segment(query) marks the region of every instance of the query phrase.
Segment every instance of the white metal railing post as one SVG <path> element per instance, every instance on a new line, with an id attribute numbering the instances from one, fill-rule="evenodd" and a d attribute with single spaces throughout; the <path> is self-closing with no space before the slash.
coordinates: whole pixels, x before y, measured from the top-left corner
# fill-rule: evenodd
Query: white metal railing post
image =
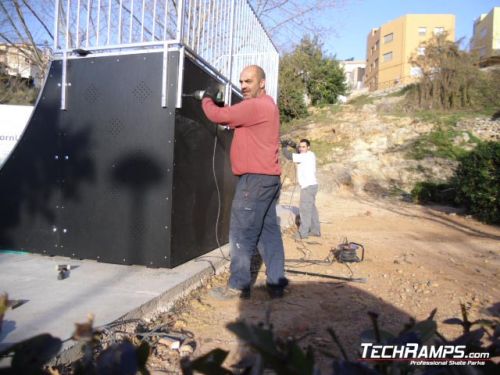
<path id="1" fill-rule="evenodd" d="M 179 52 L 179 63 L 177 87 L 177 93 L 176 108 L 181 108 L 182 106 L 182 96 L 184 69 L 185 49 L 184 45 L 182 45 Z"/>
<path id="2" fill-rule="evenodd" d="M 60 5 L 59 0 L 56 0 L 55 7 L 55 11 L 54 30 L 54 51 L 57 51 L 59 47 L 58 45 L 59 43 L 59 9 Z"/>
<path id="3" fill-rule="evenodd" d="M 86 30 L 86 41 L 85 45 L 87 49 L 89 46 L 89 36 L 90 22 L 91 4 L 91 0 L 88 0 L 87 5 L 87 11 Z M 79 9 L 78 11 L 80 11 Z"/>
<path id="4" fill-rule="evenodd" d="M 178 43 L 182 43 L 184 30 L 183 31 L 184 25 L 184 13 L 183 15 L 184 9 L 184 0 L 179 0 L 177 6 L 177 23 L 176 38 L 176 42 Z"/>
<path id="5" fill-rule="evenodd" d="M 231 101 L 232 93 L 232 85 L 233 51 L 233 44 L 234 24 L 235 0 L 232 0 L 231 3 L 230 17 L 229 42 L 229 57 L 228 55 L 229 65 L 228 80 L 226 92 L 225 99 L 226 104 L 231 105 L 232 99 Z"/>
<path id="6" fill-rule="evenodd" d="M 116 44 L 121 44 L 122 42 L 122 16 L 123 0 L 120 0 L 119 7 L 119 12 L 118 31 L 118 43 Z"/>
<path id="7" fill-rule="evenodd" d="M 156 19 L 156 14 L 157 0 L 154 0 L 153 6 L 153 10 L 152 27 L 152 34 L 151 41 L 154 41 L 155 37 L 155 33 Z"/>
<path id="8" fill-rule="evenodd" d="M 165 42 L 164 40 L 163 47 L 162 71 L 162 81 L 161 106 L 164 108 L 168 107 L 167 106 L 168 100 L 168 90 L 167 86 L 168 74 L 168 48 L 169 46 L 166 40 Z"/>
<path id="9" fill-rule="evenodd" d="M 183 85 L 184 67 L 185 49 L 183 43 L 182 45 L 183 40 L 184 30 L 184 0 L 179 0 L 177 6 L 177 25 L 176 42 L 181 45 L 179 52 L 178 72 L 177 81 L 177 89 L 176 108 L 181 108 L 182 104 L 182 93 Z"/>
<path id="10" fill-rule="evenodd" d="M 213 22 L 211 18 L 212 18 L 213 10 L 212 1 L 208 0 L 208 4 L 207 23 L 207 51 L 206 60 L 208 61 L 212 61 L 213 59 L 212 53 L 213 49 L 213 45 L 212 26 Z"/>
<path id="11" fill-rule="evenodd" d="M 63 53 L 62 69 L 61 80 L 61 103 L 60 110 L 66 110 L 66 98 L 67 76 L 67 54 L 69 47 L 69 22 L 70 18 L 71 0 L 67 0 L 66 19 L 66 28 L 65 43 L 65 47 Z"/>
<path id="12" fill-rule="evenodd" d="M 75 47 L 78 48 L 80 47 L 80 11 L 81 5 L 80 0 L 78 0 L 77 3 L 77 9 L 76 28 L 76 36 Z"/>
<path id="13" fill-rule="evenodd" d="M 98 0 L 97 11 L 97 22 L 96 39 L 96 46 L 99 46 L 99 41 L 100 25 L 100 21 L 101 15 L 100 17 L 101 7 L 101 0 Z"/>
<path id="14" fill-rule="evenodd" d="M 187 28 L 185 36 L 185 43 L 189 45 L 190 45 L 189 39 L 191 35 L 191 23 L 192 5 L 192 0 L 189 0 L 189 2 L 187 6 L 188 19 L 187 20 Z"/>
<path id="15" fill-rule="evenodd" d="M 193 50 L 197 53 L 199 54 L 199 48 L 201 36 L 201 31 L 202 27 L 201 20 L 202 19 L 201 14 L 202 4 L 202 0 L 199 0 L 198 5 L 198 26 L 196 35 L 196 39 L 194 43 L 193 44 Z"/>
<path id="16" fill-rule="evenodd" d="M 142 6 L 141 23 L 141 35 L 140 39 L 142 43 L 144 40 L 144 27 L 145 9 L 145 0 L 143 0 L 142 2 Z"/>
<path id="17" fill-rule="evenodd" d="M 111 0 L 109 0 L 108 3 L 108 13 L 107 24 L 108 28 L 107 33 L 107 39 L 106 43 L 107 45 L 111 44 L 110 41 L 111 22 L 111 9 L 112 5 L 111 4 Z"/>
<path id="18" fill-rule="evenodd" d="M 169 0 L 165 0 L 164 3 L 164 14 L 163 27 L 164 25 L 163 32 L 163 41 L 166 41 L 167 37 L 167 30 L 168 12 L 168 4 Z"/>
<path id="19" fill-rule="evenodd" d="M 134 8 L 134 0 L 130 0 L 130 10 L 129 29 L 129 43 L 132 43 L 132 34 L 133 26 Z"/>

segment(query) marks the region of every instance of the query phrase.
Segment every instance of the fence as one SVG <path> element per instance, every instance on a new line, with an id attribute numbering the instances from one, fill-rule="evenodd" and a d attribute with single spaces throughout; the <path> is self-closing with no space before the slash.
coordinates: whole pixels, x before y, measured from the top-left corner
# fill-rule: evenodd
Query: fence
<path id="1" fill-rule="evenodd" d="M 54 49 L 56 54 L 61 54 L 65 62 L 74 50 L 90 51 L 95 54 L 129 50 L 163 48 L 166 52 L 173 47 L 179 48 L 182 54 L 186 51 L 218 73 L 231 89 L 232 84 L 238 86 L 239 74 L 243 67 L 252 64 L 260 65 L 266 72 L 266 86 L 268 94 L 277 99 L 277 92 L 279 55 L 270 38 L 247 0 L 56 0 Z M 64 109 L 64 87 L 61 108 Z M 162 106 L 166 105 L 165 97 L 162 97 Z M 181 98 L 180 92 L 177 100 L 179 107 Z M 63 68 L 63 82 L 65 82 L 65 68 Z"/>

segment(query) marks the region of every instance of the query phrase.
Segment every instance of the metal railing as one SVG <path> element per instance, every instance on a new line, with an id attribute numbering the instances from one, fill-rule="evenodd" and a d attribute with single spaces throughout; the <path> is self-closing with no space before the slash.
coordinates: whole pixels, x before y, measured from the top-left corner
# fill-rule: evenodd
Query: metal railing
<path id="1" fill-rule="evenodd" d="M 88 50 L 94 54 L 117 51 L 128 54 L 128 50 L 163 48 L 165 52 L 172 46 L 176 46 L 183 52 L 185 48 L 196 58 L 208 65 L 222 76 L 228 84 L 238 87 L 239 73 L 247 65 L 256 64 L 261 66 L 267 74 L 266 85 L 268 94 L 277 99 L 277 90 L 279 55 L 270 38 L 247 0 L 56 0 L 54 49 L 57 54 L 62 54 L 64 61 L 74 49 Z M 65 69 L 63 68 L 63 82 L 65 82 Z"/>

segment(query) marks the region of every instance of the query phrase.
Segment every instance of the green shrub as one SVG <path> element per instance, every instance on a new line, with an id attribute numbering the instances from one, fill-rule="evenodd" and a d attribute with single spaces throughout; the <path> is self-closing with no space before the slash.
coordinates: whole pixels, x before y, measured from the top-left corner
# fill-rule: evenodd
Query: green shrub
<path id="1" fill-rule="evenodd" d="M 429 182 L 418 182 L 412 190 L 411 195 L 414 201 L 422 203 L 432 202 L 445 204 L 452 205 L 455 203 L 456 195 L 456 188 L 449 183 L 441 183 Z"/>
<path id="2" fill-rule="evenodd" d="M 466 206 L 470 212 L 485 222 L 490 223 L 500 224 L 500 142 L 487 142 L 479 144 L 477 148 L 465 156 L 460 159 L 461 163 L 457 169 L 454 183 L 457 190 L 457 202 Z"/>
<path id="3" fill-rule="evenodd" d="M 28 80 L 18 77 L 13 77 L 0 74 L 0 104 L 33 105 L 37 98 L 39 90 Z"/>
<path id="4" fill-rule="evenodd" d="M 462 144 L 455 144 L 454 140 L 458 136 L 462 135 L 465 132 L 456 130 L 450 125 L 440 125 L 431 132 L 420 136 L 418 138 L 414 143 L 412 148 L 407 152 L 407 157 L 417 160 L 421 160 L 427 157 L 437 157 L 454 160 L 458 160 L 468 154 L 468 152 L 464 146 L 477 144 L 481 141 L 470 132 L 466 132 L 470 139 Z"/>

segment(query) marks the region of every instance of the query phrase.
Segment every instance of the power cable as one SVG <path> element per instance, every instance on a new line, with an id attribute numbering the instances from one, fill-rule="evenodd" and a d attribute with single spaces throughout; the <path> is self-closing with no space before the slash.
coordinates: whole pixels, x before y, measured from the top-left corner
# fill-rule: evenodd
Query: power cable
<path id="1" fill-rule="evenodd" d="M 216 188 L 217 192 L 218 204 L 216 220 L 215 227 L 215 236 L 219 251 L 220 251 L 221 255 L 224 260 L 229 261 L 229 259 L 222 250 L 220 242 L 218 233 L 220 216 L 221 208 L 221 200 L 220 191 L 216 174 L 215 165 L 215 159 L 218 140 L 218 125 L 216 125 L 215 132 L 214 140 L 214 144 L 212 160 L 212 170 Z"/>
<path id="2" fill-rule="evenodd" d="M 328 275 L 317 273 L 309 272 L 305 272 L 288 269 L 285 269 L 285 272 L 289 273 L 302 275 L 309 276 L 315 276 L 325 278 L 334 279 L 338 280 L 355 282 L 366 283 L 368 279 L 364 278 L 359 278 L 347 277 Z"/>

